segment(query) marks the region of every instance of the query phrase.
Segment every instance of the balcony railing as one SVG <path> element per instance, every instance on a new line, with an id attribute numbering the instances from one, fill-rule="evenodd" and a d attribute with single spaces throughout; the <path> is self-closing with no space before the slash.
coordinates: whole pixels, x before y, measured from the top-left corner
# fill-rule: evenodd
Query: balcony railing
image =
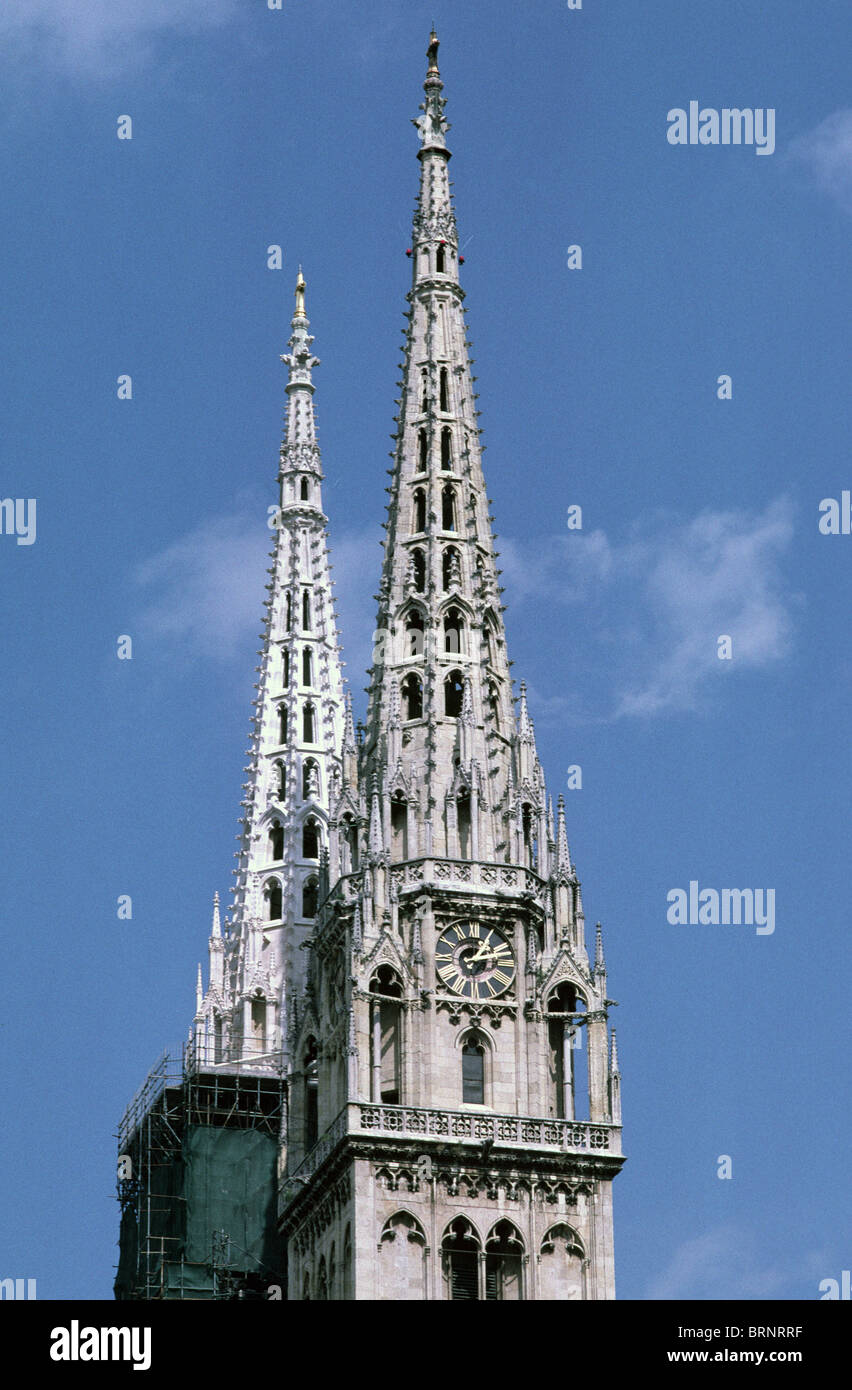
<path id="1" fill-rule="evenodd" d="M 298 1187 L 308 1181 L 346 1134 L 401 1136 L 457 1144 L 481 1144 L 489 1140 L 496 1147 L 531 1148 L 546 1153 L 585 1154 L 621 1157 L 621 1127 L 610 1123 L 531 1117 L 354 1102 L 347 1105 L 294 1172 L 282 1179 L 282 1196 L 285 1202 L 294 1196 Z"/>

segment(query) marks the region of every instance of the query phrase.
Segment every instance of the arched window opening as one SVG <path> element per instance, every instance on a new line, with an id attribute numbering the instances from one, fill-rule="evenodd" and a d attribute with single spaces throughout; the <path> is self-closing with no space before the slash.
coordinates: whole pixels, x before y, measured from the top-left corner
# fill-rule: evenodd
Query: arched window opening
<path id="1" fill-rule="evenodd" d="M 436 254 L 436 272 L 440 274 L 445 273 L 445 248 L 442 246 L 438 246 Z"/>
<path id="2" fill-rule="evenodd" d="M 292 623 L 292 595 L 288 592 L 285 597 L 285 628 L 288 633 L 291 629 Z"/>
<path id="3" fill-rule="evenodd" d="M 489 665 L 494 666 L 494 636 L 490 625 L 487 621 L 483 626 L 483 634 L 486 651 L 486 659 Z"/>
<path id="4" fill-rule="evenodd" d="M 405 800 L 401 793 L 396 793 L 391 802 L 391 835 L 392 857 L 397 862 L 408 859 L 408 808 Z"/>
<path id="5" fill-rule="evenodd" d="M 413 551 L 412 556 L 412 560 L 414 583 L 415 592 L 422 593 L 425 591 L 426 583 L 426 564 L 424 552 L 418 548 Z"/>
<path id="6" fill-rule="evenodd" d="M 459 608 L 452 607 L 446 612 L 443 619 L 444 637 L 444 651 L 450 653 L 458 653 L 463 652 L 464 620 Z"/>
<path id="7" fill-rule="evenodd" d="M 441 468 L 446 471 L 452 471 L 453 467 L 452 450 L 452 437 L 450 427 L 444 426 L 441 432 Z"/>
<path id="8" fill-rule="evenodd" d="M 318 879 L 312 875 L 304 882 L 302 892 L 302 918 L 312 918 L 316 916 L 318 905 Z"/>
<path id="9" fill-rule="evenodd" d="M 583 1270 L 585 1253 L 578 1235 L 566 1223 L 560 1223 L 549 1229 L 542 1242 L 540 1253 L 540 1287 L 539 1298 L 560 1302 L 582 1300 L 584 1296 L 584 1277 Z"/>
<path id="10" fill-rule="evenodd" d="M 420 488 L 415 490 L 413 497 L 413 528 L 414 532 L 423 532 L 426 528 L 426 498 L 424 490 Z"/>
<path id="11" fill-rule="evenodd" d="M 318 1052 L 316 1038 L 310 1037 L 307 1041 L 303 1062 L 304 1092 L 304 1130 L 306 1151 L 310 1150 L 318 1140 Z"/>
<path id="12" fill-rule="evenodd" d="M 449 395 L 448 372 L 446 367 L 440 368 L 440 375 L 439 379 L 440 385 L 440 410 L 446 413 L 449 409 Z"/>
<path id="13" fill-rule="evenodd" d="M 442 551 L 442 586 L 445 591 L 449 590 L 452 586 L 460 584 L 460 555 L 458 549 L 453 546 L 448 546 Z"/>
<path id="14" fill-rule="evenodd" d="M 313 655 L 310 648 L 304 647 L 302 654 L 302 683 L 306 686 L 311 686 L 313 682 Z"/>
<path id="15" fill-rule="evenodd" d="M 379 1244 L 379 1270 L 381 1295 L 384 1300 L 423 1300 L 426 1296 L 426 1238 L 421 1224 L 410 1213 L 400 1211 L 388 1219 L 382 1229 Z"/>
<path id="16" fill-rule="evenodd" d="M 251 1043 L 252 1051 L 257 1055 L 266 1051 L 266 1017 L 267 1009 L 266 1002 L 262 999 L 253 999 L 251 1003 Z"/>
<path id="17" fill-rule="evenodd" d="M 398 975 L 389 965 L 382 965 L 375 973 L 370 984 L 370 992 L 374 996 L 371 1002 L 371 1055 L 373 1100 L 387 1104 L 401 1104 L 401 1059 L 402 1055 L 401 1010 L 402 985 Z"/>
<path id="18" fill-rule="evenodd" d="M 309 500 L 309 485 L 307 479 L 301 479 L 300 496 L 300 500 L 305 501 Z"/>
<path id="19" fill-rule="evenodd" d="M 522 809 L 523 849 L 523 863 L 531 869 L 535 869 L 534 822 L 532 808 L 529 803 L 524 803 Z"/>
<path id="20" fill-rule="evenodd" d="M 277 779 L 276 796 L 279 801 L 285 801 L 287 793 L 287 779 L 286 766 L 282 761 L 278 761 L 275 765 L 276 779 Z"/>
<path id="21" fill-rule="evenodd" d="M 277 822 L 273 822 L 269 829 L 268 838 L 268 847 L 271 860 L 276 861 L 282 860 L 284 856 L 284 831 L 282 826 Z"/>
<path id="22" fill-rule="evenodd" d="M 415 673 L 411 673 L 403 680 L 401 688 L 403 715 L 404 720 L 422 719 L 423 711 L 423 691 L 421 677 Z"/>
<path id="23" fill-rule="evenodd" d="M 315 711 L 313 703 L 309 702 L 305 704 L 303 711 L 303 741 L 306 743 L 316 743 Z"/>
<path id="24" fill-rule="evenodd" d="M 444 681 L 444 712 L 447 717 L 459 717 L 462 711 L 463 689 L 463 681 L 461 673 L 457 670 L 450 673 Z"/>
<path id="25" fill-rule="evenodd" d="M 485 1278 L 486 1289 L 485 1298 L 491 1301 L 516 1301 L 522 1299 L 523 1242 L 515 1226 L 508 1219 L 498 1222 L 486 1243 Z"/>
<path id="26" fill-rule="evenodd" d="M 315 759 L 308 758 L 303 765 L 302 778 L 302 800 L 307 800 L 311 798 L 318 798 L 320 794 L 319 767 Z"/>
<path id="27" fill-rule="evenodd" d="M 479 535 L 477 520 L 477 506 L 475 494 L 471 493 L 469 500 L 469 505 L 471 516 L 471 526 L 474 539 L 477 539 Z"/>
<path id="28" fill-rule="evenodd" d="M 319 823 L 315 817 L 309 816 L 303 824 L 302 839 L 302 859 L 318 859 L 320 843 Z"/>
<path id="29" fill-rule="evenodd" d="M 419 429 L 418 436 L 417 471 L 421 473 L 427 471 L 428 459 L 428 437 L 425 429 Z"/>
<path id="30" fill-rule="evenodd" d="M 428 369 L 422 368 L 420 377 L 421 383 L 421 412 L 425 413 L 428 409 Z"/>
<path id="31" fill-rule="evenodd" d="M 303 591 L 302 606 L 302 626 L 305 631 L 311 630 L 311 610 L 310 593 L 307 589 Z"/>
<path id="32" fill-rule="evenodd" d="M 470 859 L 472 855 L 471 824 L 471 800 L 468 792 L 463 792 L 457 800 L 457 819 L 459 846 L 459 854 L 462 859 Z"/>
<path id="33" fill-rule="evenodd" d="M 447 485 L 443 490 L 442 495 L 442 528 L 446 531 L 456 531 L 456 514 L 455 491 L 451 485 Z"/>
<path id="34" fill-rule="evenodd" d="M 464 1217 L 458 1217 L 449 1226 L 443 1238 L 441 1247 L 445 1286 L 445 1296 L 450 1300 L 479 1300 L 479 1257 L 480 1245 L 472 1226 Z"/>
<path id="35" fill-rule="evenodd" d="M 491 715 L 495 730 L 499 732 L 501 728 L 500 709 L 500 700 L 497 686 L 492 681 L 488 688 L 488 698 Z"/>
<path id="36" fill-rule="evenodd" d="M 354 819 L 350 814 L 343 817 L 341 829 L 341 837 L 342 859 L 341 874 L 347 874 L 357 870 L 359 862 L 357 826 Z"/>
<path id="37" fill-rule="evenodd" d="M 287 744 L 288 736 L 288 711 L 286 706 L 280 706 L 278 711 L 279 717 L 279 745 Z"/>
<path id="38" fill-rule="evenodd" d="M 264 892 L 266 904 L 266 917 L 268 921 L 279 921 L 282 917 L 282 887 L 280 881 L 276 879 L 272 879 L 267 882 Z"/>
<path id="39" fill-rule="evenodd" d="M 486 1045 L 484 1036 L 472 1031 L 466 1038 L 462 1050 L 462 1103 L 485 1105 L 485 1067 Z"/>
<path id="40" fill-rule="evenodd" d="M 408 657 L 421 655 L 425 647 L 425 631 L 423 614 L 417 609 L 412 609 L 406 617 L 405 630 L 406 634 L 404 655 Z"/>
<path id="41" fill-rule="evenodd" d="M 588 1117 L 588 1078 L 583 1056 L 585 1037 L 583 1019 L 586 1009 L 586 1000 L 571 982 L 564 981 L 549 994 L 547 1003 L 550 1091 L 550 1113 L 557 1117 L 570 1120 Z"/>
<path id="42" fill-rule="evenodd" d="M 282 654 L 282 683 L 285 688 L 289 685 L 290 675 L 290 654 L 289 650 L 284 650 Z"/>

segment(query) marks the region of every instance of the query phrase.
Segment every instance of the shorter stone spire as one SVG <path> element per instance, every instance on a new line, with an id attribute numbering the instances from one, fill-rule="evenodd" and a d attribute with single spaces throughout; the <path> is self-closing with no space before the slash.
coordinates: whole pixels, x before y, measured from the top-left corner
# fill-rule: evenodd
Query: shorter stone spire
<path id="1" fill-rule="evenodd" d="M 613 1026 L 611 1037 L 610 1077 L 620 1077 L 620 1073 L 617 1046 L 616 1031 Z"/>
<path id="2" fill-rule="evenodd" d="M 384 848 L 383 843 L 381 809 L 377 777 L 374 773 L 372 781 L 369 835 L 369 850 L 372 855 L 380 855 Z"/>
<path id="3" fill-rule="evenodd" d="M 212 927 L 211 932 L 211 940 L 216 941 L 222 939 L 220 917 L 220 903 L 218 889 L 214 894 Z"/>
<path id="4" fill-rule="evenodd" d="M 556 857 L 556 874 L 566 878 L 571 876 L 571 862 L 565 821 L 564 798 L 561 793 L 558 798 Z"/>
<path id="5" fill-rule="evenodd" d="M 602 927 L 600 921 L 596 925 L 595 969 L 595 974 L 605 974 L 606 970 L 602 934 Z"/>
<path id="6" fill-rule="evenodd" d="M 203 999 L 202 971 L 200 961 L 197 967 L 196 992 L 196 1012 L 200 1011 L 202 1005 Z"/>

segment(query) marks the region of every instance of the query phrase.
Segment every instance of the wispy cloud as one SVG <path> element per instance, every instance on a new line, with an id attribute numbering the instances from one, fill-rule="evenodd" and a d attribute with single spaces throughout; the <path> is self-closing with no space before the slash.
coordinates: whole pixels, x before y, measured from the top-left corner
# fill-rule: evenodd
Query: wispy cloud
<path id="1" fill-rule="evenodd" d="M 846 212 L 852 213 L 852 109 L 841 109 L 829 116 L 815 128 L 791 142 L 788 153 L 795 160 L 805 165 L 819 188 L 836 200 Z"/>
<path id="2" fill-rule="evenodd" d="M 504 580 L 514 610 L 528 602 L 575 606 L 584 630 L 584 640 L 601 648 L 600 668 L 609 670 L 609 707 L 604 717 L 647 716 L 699 707 L 714 682 L 739 670 L 761 668 L 783 658 L 790 651 L 794 598 L 785 582 L 781 562 L 793 533 L 790 504 L 784 497 L 771 503 L 762 514 L 708 511 L 689 521 L 660 515 L 639 524 L 632 537 L 618 545 L 601 532 L 549 538 L 522 545 L 502 542 Z M 733 661 L 719 660 L 716 641 L 724 634 L 732 638 Z"/>
<path id="3" fill-rule="evenodd" d="M 650 1281 L 644 1296 L 650 1300 L 747 1300 L 802 1296 L 802 1283 L 812 1284 L 818 1270 L 826 1265 L 816 1252 L 799 1255 L 795 1264 L 790 1261 L 780 1263 L 764 1258 L 757 1247 L 753 1234 L 732 1224 L 724 1224 L 682 1244 L 676 1249 L 666 1269 Z M 815 1298 L 817 1285 L 813 1283 Z"/>
<path id="4" fill-rule="evenodd" d="M 173 661 L 179 651 L 184 660 L 206 659 L 225 664 L 244 659 L 247 642 L 260 633 L 263 620 L 262 602 L 273 534 L 258 518 L 257 511 L 242 506 L 229 515 L 209 519 L 140 565 L 133 577 L 141 595 L 140 630 L 148 639 L 158 642 L 167 660 Z M 375 613 L 374 591 L 379 572 L 381 527 L 375 526 L 362 531 L 338 533 L 330 556 L 341 632 L 350 638 L 344 651 L 347 675 L 356 690 L 365 683 L 362 675 L 370 664 Z"/>
<path id="5" fill-rule="evenodd" d="M 0 8 L 0 49 L 5 55 L 67 69 L 81 75 L 108 75 L 150 57 L 156 40 L 170 34 L 191 34 L 228 23 L 238 12 L 238 0 L 142 0 L 4 0 Z"/>

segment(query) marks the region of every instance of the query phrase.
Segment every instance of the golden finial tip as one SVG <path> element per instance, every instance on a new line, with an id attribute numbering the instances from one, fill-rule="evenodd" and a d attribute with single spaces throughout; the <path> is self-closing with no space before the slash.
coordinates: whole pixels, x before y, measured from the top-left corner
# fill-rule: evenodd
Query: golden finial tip
<path id="1" fill-rule="evenodd" d="M 305 305 L 305 292 L 306 284 L 300 265 L 295 289 L 296 307 L 295 311 L 296 315 L 306 316 Z"/>
<path id="2" fill-rule="evenodd" d="M 439 72 L 437 64 L 437 59 L 439 43 L 434 25 L 433 24 L 430 34 L 430 39 L 427 51 L 427 56 L 429 60 L 429 66 L 427 76 L 439 76 Z"/>

